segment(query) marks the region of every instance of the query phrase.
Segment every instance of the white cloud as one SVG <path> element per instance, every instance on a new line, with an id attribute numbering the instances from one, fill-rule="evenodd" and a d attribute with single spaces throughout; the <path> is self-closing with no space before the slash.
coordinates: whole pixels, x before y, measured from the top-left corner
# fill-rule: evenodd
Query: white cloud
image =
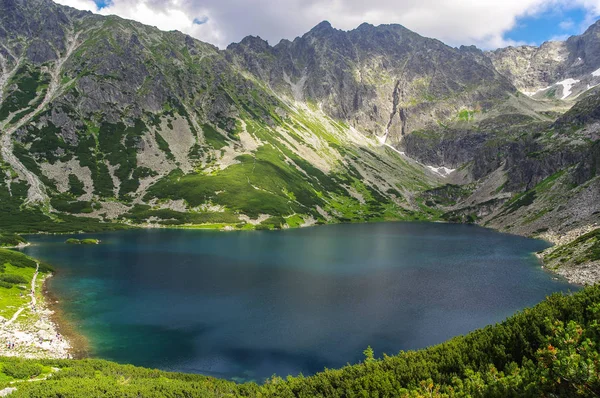
<path id="1" fill-rule="evenodd" d="M 574 26 L 574 22 L 572 19 L 568 19 L 559 23 L 559 25 L 560 29 L 565 30 L 569 30 Z"/>
<path id="2" fill-rule="evenodd" d="M 97 12 L 98 9 L 95 3 L 91 0 L 60 0 L 55 2 L 57 3 L 68 6 L 78 9 L 88 11 Z"/>
<path id="3" fill-rule="evenodd" d="M 506 0 L 500 1 L 480 0 L 255 0 L 115 0 L 99 11 L 91 0 L 55 0 L 60 3 L 105 14 L 114 14 L 139 21 L 166 30 L 179 30 L 207 42 L 223 47 L 248 35 L 259 35 L 274 44 L 282 38 L 292 39 L 304 33 L 322 20 L 329 20 L 334 27 L 345 30 L 352 29 L 364 22 L 375 24 L 399 23 L 422 35 L 437 38 L 451 45 L 474 44 L 484 48 L 494 48 L 502 46 L 520 44 L 506 39 L 503 35 L 514 27 L 519 17 L 535 15 L 550 9 L 563 9 L 577 7 L 586 8 L 590 22 L 600 14 L 600 0 Z M 202 24 L 194 24 L 195 19 L 206 22 Z"/>
<path id="4" fill-rule="evenodd" d="M 547 41 L 563 41 L 567 40 L 570 36 L 569 34 L 561 34 L 559 35 L 555 35 L 549 38 Z"/>

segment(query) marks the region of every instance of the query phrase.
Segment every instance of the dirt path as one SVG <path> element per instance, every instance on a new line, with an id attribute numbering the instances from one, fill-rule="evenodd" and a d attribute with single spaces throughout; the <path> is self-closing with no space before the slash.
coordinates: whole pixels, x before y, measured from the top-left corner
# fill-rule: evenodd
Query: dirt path
<path id="1" fill-rule="evenodd" d="M 31 299 L 30 303 L 29 303 L 22 307 L 14 314 L 12 318 L 3 324 L 4 327 L 8 326 L 14 322 L 25 309 L 29 306 L 34 306 L 38 303 L 35 297 L 35 284 L 39 271 L 39 263 L 36 262 L 36 270 L 33 276 L 31 283 L 31 289 L 30 293 Z"/>
<path id="2" fill-rule="evenodd" d="M 7 82 L 9 73 L 7 64 L 3 56 L 0 53 L 0 105 L 2 102 L 3 90 L 6 83 Z"/>
<path id="3" fill-rule="evenodd" d="M 35 284 L 39 271 L 39 262 L 36 262 L 36 270 L 33 276 L 31 283 L 31 294 L 30 292 L 31 298 L 31 306 L 35 306 L 37 303 L 37 301 L 35 295 Z"/>
<path id="4" fill-rule="evenodd" d="M 25 115 L 17 122 L 4 130 L 0 139 L 0 151 L 3 159 L 22 177 L 26 180 L 29 186 L 27 203 L 48 203 L 48 198 L 45 187 L 37 175 L 27 169 L 19 159 L 14 155 L 12 137 L 13 133 L 28 123 L 53 100 L 55 96 L 59 91 L 61 84 L 61 74 L 63 65 L 79 45 L 78 39 L 80 32 L 75 34 L 71 33 L 67 35 L 66 42 L 66 50 L 64 54 L 58 58 L 50 74 L 51 79 L 47 90 L 42 101 L 36 108 Z"/>
<path id="5" fill-rule="evenodd" d="M 52 368 L 52 371 L 48 374 L 42 377 L 39 377 L 31 379 L 19 380 L 15 380 L 10 382 L 11 385 L 14 385 L 18 383 L 29 382 L 36 382 L 43 381 L 47 380 L 51 375 L 61 370 L 58 368 Z M 1 390 L 0 391 L 0 397 L 4 397 L 8 396 L 14 392 L 17 391 L 17 387 L 8 387 Z"/>
<path id="6" fill-rule="evenodd" d="M 0 44 L 2 47 L 11 58 L 13 58 L 14 64 L 11 69 L 9 66 L 9 60 L 5 58 L 1 53 L 0 56 L 0 104 L 2 104 L 3 98 L 3 94 L 7 84 L 10 79 L 14 74 L 20 65 L 21 63 L 21 58 L 16 58 L 14 54 L 7 49 L 4 45 Z M 2 124 L 0 122 L 0 127 Z"/>

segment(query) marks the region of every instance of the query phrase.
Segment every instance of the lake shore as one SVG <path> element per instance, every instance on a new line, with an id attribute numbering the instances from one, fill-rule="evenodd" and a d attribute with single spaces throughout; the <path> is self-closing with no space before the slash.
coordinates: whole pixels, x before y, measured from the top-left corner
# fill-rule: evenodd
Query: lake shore
<path id="1" fill-rule="evenodd" d="M 543 264 L 543 268 L 554 274 L 559 275 L 564 278 L 570 283 L 580 286 L 592 285 L 596 283 L 600 282 L 600 261 L 585 261 L 581 263 L 576 263 L 572 260 L 580 249 L 576 247 L 572 253 L 563 262 L 561 258 L 557 259 L 552 259 L 553 253 L 574 242 L 580 237 L 593 231 L 598 228 L 598 224 L 591 224 L 574 229 L 564 233 L 557 233 L 550 231 L 541 234 L 537 238 L 545 240 L 553 244 L 553 246 L 535 254 Z"/>
<path id="2" fill-rule="evenodd" d="M 515 311 L 555 291 L 568 289 L 541 271 L 532 253 L 546 248 L 547 244 L 474 226 L 443 223 L 401 222 L 326 225 L 321 228 L 288 230 L 284 232 L 242 232 L 224 233 L 172 229 L 123 231 L 86 235 L 103 240 L 103 244 L 90 246 L 66 245 L 64 236 L 31 236 L 32 247 L 24 252 L 57 266 L 57 277 L 48 283 L 49 297 L 57 296 L 68 321 L 88 336 L 94 357 L 158 368 L 163 364 L 176 371 L 213 372 L 233 377 L 264 377 L 282 367 L 258 354 L 243 366 L 259 368 L 264 374 L 242 376 L 242 356 L 228 351 L 251 329 L 256 337 L 244 341 L 244 349 L 253 350 L 269 335 L 268 350 L 277 349 L 277 340 L 292 324 L 294 330 L 304 330 L 316 320 L 336 318 L 310 337 L 316 341 L 329 338 L 332 330 L 351 328 L 357 335 L 363 332 L 366 337 L 351 342 L 352 347 L 333 352 L 325 359 L 308 362 L 281 356 L 276 358 L 295 371 L 316 372 L 341 358 L 354 358 L 352 352 L 361 352 L 361 340 L 376 340 L 356 322 L 356 305 L 347 293 L 362 289 L 360 316 L 373 321 L 379 308 L 394 315 L 394 325 L 399 331 L 415 316 L 410 309 L 397 309 L 397 302 L 424 303 L 419 308 L 428 315 L 419 329 L 436 330 L 433 326 L 444 315 L 444 323 L 453 323 L 459 313 L 467 312 L 470 320 L 475 312 L 477 319 L 472 325 L 459 322 L 443 336 L 419 336 L 405 344 L 407 349 L 422 347 L 458 333 L 465 333 L 473 327 L 501 320 L 497 315 Z M 498 303 L 507 296 L 490 297 L 487 290 L 474 285 L 473 280 L 489 280 L 502 292 L 504 282 L 514 284 L 515 279 L 532 283 L 518 286 L 504 304 Z M 210 364 L 192 368 L 190 361 L 210 361 L 214 355 L 221 355 L 228 360 L 226 371 L 214 371 Z M 457 310 L 439 314 L 438 305 L 428 306 L 432 290 L 444 305 L 457 304 Z M 462 285 L 465 277 L 472 289 L 456 294 L 447 286 Z M 393 352 L 398 346 L 385 340 L 381 345 L 381 352 Z M 244 317 L 249 302 L 258 309 L 254 316 Z M 304 334 L 293 335 L 295 344 L 304 347 Z M 223 300 L 228 297 L 221 307 L 196 304 Z M 173 274 L 186 273 L 185 280 L 169 278 Z M 208 353 L 197 348 L 198 342 L 214 351 Z M 444 259 L 450 265 L 431 267 L 441 263 L 434 258 Z M 319 358 L 318 343 L 314 343 L 314 357 Z M 415 289 L 415 283 L 423 283 L 428 289 Z M 294 317 L 295 313 L 304 313 L 310 319 Z M 521 304 L 513 302 L 514 294 L 522 298 Z M 498 251 L 492 254 L 487 248 L 494 244 Z M 266 324 L 282 325 L 274 329 L 264 328 Z M 59 315 L 57 323 L 62 327 L 64 318 Z M 215 332 L 205 333 L 205 327 L 214 328 Z M 226 341 L 221 340 L 222 330 L 226 330 Z M 245 275 L 232 281 L 231 275 Z M 459 255 L 463 246 L 467 256 Z M 374 241 L 379 246 L 374 256 Z M 167 272 L 163 266 L 172 263 Z M 442 272 L 449 269 L 461 272 Z"/>
<path id="3" fill-rule="evenodd" d="M 76 325 L 66 317 L 61 306 L 61 300 L 52 291 L 52 287 L 48 277 L 46 277 L 40 290 L 43 294 L 43 298 L 40 302 L 40 309 L 41 313 L 40 320 L 42 325 L 49 325 L 48 331 L 53 335 L 59 334 L 66 343 L 65 348 L 53 343 L 40 345 L 38 352 L 22 355 L 23 357 L 44 358 L 85 358 L 89 356 L 90 350 L 89 342 L 86 337 L 77 331 Z M 570 283 L 580 286 L 593 283 L 597 279 L 594 275 L 590 276 L 580 270 L 562 269 L 552 269 L 545 266 L 544 256 L 539 253 L 535 253 L 543 268 L 551 274 L 563 277 Z M 538 237 L 557 245 L 564 244 L 583 232 L 578 230 L 576 234 L 572 234 L 567 237 L 557 235 Z M 189 229 L 179 227 L 161 226 L 160 229 Z M 35 333 L 30 330 L 15 330 L 30 335 Z M 4 352 L 6 347 L 2 347 L 0 355 L 12 355 Z M 22 356 L 17 353 L 12 356 Z M 148 227 L 140 229 L 154 229 Z M 496 230 L 492 228 L 485 228 L 491 230 Z"/>
<path id="4" fill-rule="evenodd" d="M 61 359 L 72 358 L 73 346 L 70 339 L 61 332 L 62 328 L 59 324 L 59 320 L 56 316 L 56 311 L 52 309 L 44 292 L 46 282 L 53 274 L 49 274 L 38 277 L 35 281 L 31 302 L 16 311 L 13 319 L 4 321 L 0 326 L 0 356 L 30 358 L 44 358 Z"/>
<path id="5" fill-rule="evenodd" d="M 48 280 L 47 278 L 43 286 L 43 292 L 48 307 L 51 311 L 50 319 L 59 334 L 68 341 L 70 348 L 69 353 L 71 358 L 76 359 L 81 359 L 89 357 L 89 341 L 84 335 L 78 332 L 74 324 L 66 316 L 61 306 L 61 301 L 48 287 Z"/>
<path id="6" fill-rule="evenodd" d="M 30 243 L 28 242 L 25 242 L 21 243 L 17 244 L 19 245 L 7 246 L 0 246 L 0 249 L 21 249 L 30 246 Z"/>

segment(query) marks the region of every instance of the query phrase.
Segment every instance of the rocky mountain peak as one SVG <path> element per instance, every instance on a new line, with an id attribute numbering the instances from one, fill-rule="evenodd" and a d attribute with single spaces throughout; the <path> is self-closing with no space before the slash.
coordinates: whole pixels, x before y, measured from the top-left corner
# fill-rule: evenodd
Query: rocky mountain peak
<path id="1" fill-rule="evenodd" d="M 358 30 L 367 30 L 375 28 L 375 26 L 369 23 L 365 22 L 363 22 L 355 29 Z"/>
<path id="2" fill-rule="evenodd" d="M 314 34 L 330 32 L 330 31 L 335 30 L 329 21 L 325 20 L 324 20 L 312 28 L 308 33 L 309 34 Z"/>
<path id="3" fill-rule="evenodd" d="M 588 27 L 584 33 L 584 34 L 593 32 L 600 33 L 600 19 L 598 19 L 592 24 Z"/>
<path id="4" fill-rule="evenodd" d="M 539 46 L 523 46 L 502 48 L 486 53 L 493 63 L 495 68 L 507 78 L 524 93 L 539 99 L 549 98 L 566 100 L 576 98 L 584 92 L 600 84 L 600 74 L 596 72 L 600 69 L 600 21 L 597 21 L 582 34 L 577 36 L 572 36 L 565 41 L 548 41 Z"/>
<path id="5" fill-rule="evenodd" d="M 270 49 L 271 47 L 267 41 L 258 36 L 250 36 L 252 35 L 244 37 L 239 43 L 234 43 L 230 44 L 227 48 L 228 50 L 232 50 L 239 46 L 244 47 L 250 50 L 258 52 L 264 51 Z"/>

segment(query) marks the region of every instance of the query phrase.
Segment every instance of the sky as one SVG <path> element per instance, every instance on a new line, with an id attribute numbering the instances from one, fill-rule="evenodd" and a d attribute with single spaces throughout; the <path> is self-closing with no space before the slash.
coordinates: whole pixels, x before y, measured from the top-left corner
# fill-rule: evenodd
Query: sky
<path id="1" fill-rule="evenodd" d="M 549 40 L 562 40 L 571 35 L 582 33 L 587 27 L 600 18 L 600 0 L 368 0 L 127 0 L 54 0 L 58 3 L 106 15 L 113 14 L 157 27 L 163 30 L 178 30 L 222 48 L 249 35 L 258 35 L 273 45 L 285 38 L 290 40 L 305 33 L 323 20 L 327 20 L 337 29 L 350 30 L 365 22 L 376 24 L 398 23 L 424 36 L 436 38 L 452 46 L 475 45 L 483 49 L 493 49 L 510 45 L 530 44 L 537 45 Z"/>

